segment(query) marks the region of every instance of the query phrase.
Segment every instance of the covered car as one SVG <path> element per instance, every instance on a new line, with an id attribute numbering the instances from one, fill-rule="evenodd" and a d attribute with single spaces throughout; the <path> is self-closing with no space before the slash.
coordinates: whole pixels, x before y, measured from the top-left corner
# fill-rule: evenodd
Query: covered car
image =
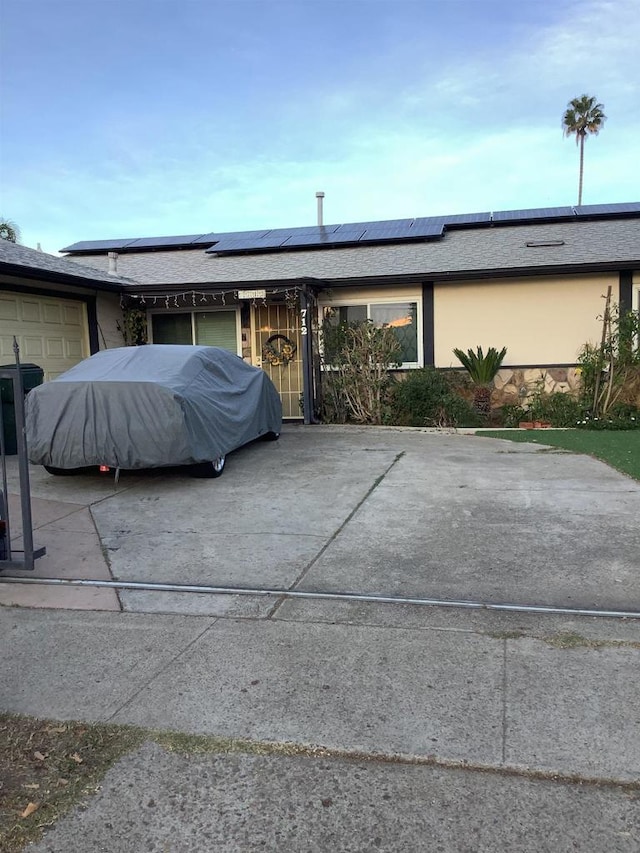
<path id="1" fill-rule="evenodd" d="M 53 474 L 94 466 L 120 469 L 138 469 L 165 466 L 192 465 L 201 476 L 218 476 L 222 471 L 227 453 L 257 438 L 278 438 L 281 429 L 282 411 L 280 396 L 264 371 L 246 364 L 239 356 L 217 346 L 149 345 L 103 350 L 30 392 L 26 400 L 26 431 L 30 462 L 43 465 Z"/>

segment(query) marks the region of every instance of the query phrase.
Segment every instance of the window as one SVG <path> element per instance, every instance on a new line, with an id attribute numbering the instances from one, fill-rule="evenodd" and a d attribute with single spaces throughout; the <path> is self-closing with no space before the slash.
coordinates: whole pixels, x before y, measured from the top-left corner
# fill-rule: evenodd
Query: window
<path id="1" fill-rule="evenodd" d="M 403 366 L 419 366 L 418 327 L 417 319 L 418 314 L 416 302 L 379 303 L 336 305 L 324 308 L 324 316 L 335 325 L 357 323 L 370 319 L 377 328 L 387 326 L 392 328 L 401 346 L 400 360 Z"/>
<path id="2" fill-rule="evenodd" d="M 160 313 L 151 315 L 152 335 L 153 343 L 170 344 L 193 344 L 222 347 L 238 355 L 237 314 L 235 310 L 221 311 Z"/>
<path id="3" fill-rule="evenodd" d="M 165 344 L 192 344 L 192 321 L 190 313 L 177 313 L 175 314 L 156 314 L 152 315 L 152 335 L 154 343 Z"/>

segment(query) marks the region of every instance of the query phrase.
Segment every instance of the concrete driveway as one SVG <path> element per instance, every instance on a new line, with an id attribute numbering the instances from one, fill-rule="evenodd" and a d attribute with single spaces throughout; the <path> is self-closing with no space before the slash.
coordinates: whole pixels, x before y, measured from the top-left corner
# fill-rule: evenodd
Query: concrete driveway
<path id="1" fill-rule="evenodd" d="M 92 559 L 64 561 L 66 576 L 84 577 L 106 555 L 108 563 L 97 575 L 122 580 L 357 593 L 418 598 L 455 599 L 593 609 L 640 610 L 640 484 L 591 459 L 552 449 L 473 436 L 387 428 L 286 426 L 278 443 L 256 443 L 229 456 L 224 476 L 217 480 L 196 480 L 179 471 L 124 474 L 118 485 L 99 474 L 58 479 L 35 467 L 32 473 L 34 508 L 43 521 L 36 534 L 37 543 L 48 545 L 49 555 L 39 562 L 37 574 L 58 574 L 62 549 L 73 547 L 69 518 L 51 507 L 88 508 L 100 538 Z M 279 600 L 265 597 L 123 591 L 120 596 L 124 610 L 257 617 L 269 614 Z M 75 534 L 87 543 L 91 518 Z"/>

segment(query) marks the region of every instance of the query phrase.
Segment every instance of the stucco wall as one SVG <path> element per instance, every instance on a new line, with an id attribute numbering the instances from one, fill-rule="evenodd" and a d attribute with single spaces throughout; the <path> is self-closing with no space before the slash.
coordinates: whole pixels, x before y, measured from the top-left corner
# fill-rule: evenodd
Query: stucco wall
<path id="1" fill-rule="evenodd" d="M 118 322 L 122 323 L 122 312 L 120 306 L 120 299 L 118 295 L 109 293 L 97 293 L 96 308 L 98 327 L 98 337 L 100 350 L 124 346 L 123 336 L 117 327 Z"/>
<path id="2" fill-rule="evenodd" d="M 485 282 L 458 282 L 436 283 L 434 289 L 435 343 L 435 363 L 437 367 L 459 366 L 451 350 L 455 347 L 466 349 L 481 346 L 507 347 L 506 365 L 551 365 L 575 363 L 581 346 L 587 341 L 596 342 L 601 338 L 601 324 L 597 317 L 602 314 L 607 287 L 611 283 L 613 299 L 617 301 L 619 280 L 616 274 L 504 279 Z"/>

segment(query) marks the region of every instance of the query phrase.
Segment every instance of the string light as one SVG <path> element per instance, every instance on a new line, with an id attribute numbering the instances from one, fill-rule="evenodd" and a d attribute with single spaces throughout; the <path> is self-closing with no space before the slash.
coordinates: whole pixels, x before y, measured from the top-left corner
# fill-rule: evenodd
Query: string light
<path id="1" fill-rule="evenodd" d="M 240 300 L 238 288 L 216 291 L 198 291 L 194 289 L 178 292 L 147 294 L 125 293 L 120 296 L 121 307 L 131 306 L 133 301 L 140 306 L 156 306 L 164 302 L 165 309 L 191 306 L 196 307 L 197 303 L 205 304 L 209 303 L 215 305 L 219 298 L 221 305 L 227 305 L 226 299 L 230 298 L 235 301 L 248 302 L 254 307 L 269 305 L 266 298 L 280 295 L 284 296 L 284 302 L 290 310 L 295 310 L 300 289 L 299 287 L 289 288 L 270 288 L 266 297 L 253 297 L 249 300 Z"/>

